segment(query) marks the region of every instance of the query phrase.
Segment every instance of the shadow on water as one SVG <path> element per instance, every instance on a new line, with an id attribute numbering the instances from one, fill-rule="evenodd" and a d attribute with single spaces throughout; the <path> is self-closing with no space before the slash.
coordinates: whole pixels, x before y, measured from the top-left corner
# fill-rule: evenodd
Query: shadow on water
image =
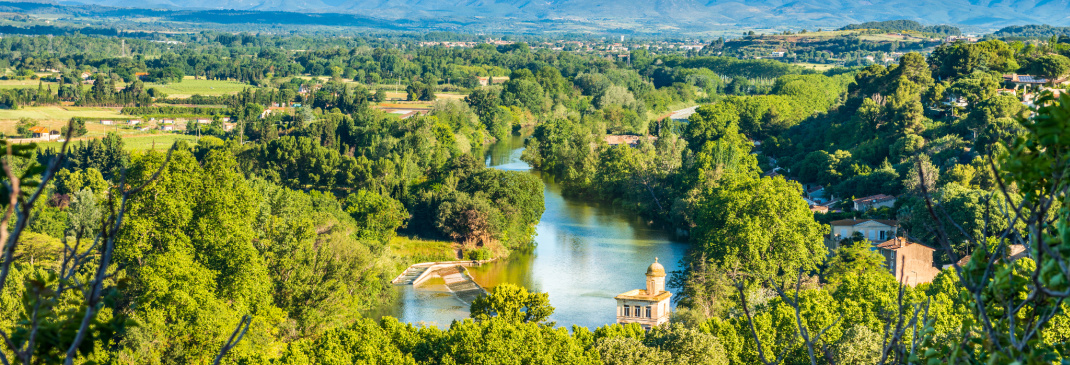
<path id="1" fill-rule="evenodd" d="M 614 295 L 645 286 L 645 269 L 658 257 L 668 271 L 678 270 L 680 260 L 686 252 L 687 244 L 675 240 L 666 232 L 648 227 L 638 217 L 605 204 L 563 196 L 560 185 L 544 177 L 545 210 L 537 227 L 536 246 L 531 252 L 516 252 L 507 259 L 469 270 L 474 279 L 488 289 L 503 283 L 515 283 L 534 291 L 547 292 L 556 312 L 549 318 L 560 326 L 580 325 L 592 328 L 616 322 Z M 430 283 L 416 288 L 409 286 L 396 287 L 399 292 L 397 301 L 374 315 L 390 315 L 409 323 L 422 323 L 446 328 L 453 320 L 468 318 L 468 306 L 439 286 Z M 521 160 L 524 136 L 514 136 L 489 146 L 486 152 L 487 167 L 540 174 Z"/>

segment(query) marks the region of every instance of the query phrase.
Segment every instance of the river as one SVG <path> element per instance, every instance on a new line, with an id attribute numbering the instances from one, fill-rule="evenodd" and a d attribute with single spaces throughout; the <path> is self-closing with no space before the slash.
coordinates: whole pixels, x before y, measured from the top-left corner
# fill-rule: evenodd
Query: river
<path id="1" fill-rule="evenodd" d="M 559 185 L 544 176 L 545 210 L 536 229 L 536 248 L 529 253 L 514 253 L 508 259 L 469 269 L 474 279 L 488 290 L 502 283 L 515 283 L 534 291 L 546 292 L 555 311 L 549 318 L 560 326 L 580 325 L 591 329 L 616 322 L 614 296 L 632 289 L 645 288 L 645 270 L 657 257 L 668 271 L 677 271 L 688 246 L 662 230 L 649 228 L 637 217 L 608 205 L 563 196 Z M 377 313 L 393 316 L 407 323 L 431 325 L 445 328 L 454 320 L 468 318 L 468 305 L 446 291 L 440 281 L 430 280 L 419 287 L 398 286 L 398 299 Z M 525 171 L 536 174 L 520 157 L 523 147 L 523 137 L 515 136 L 491 145 L 486 158 L 487 166 L 506 170 Z"/>

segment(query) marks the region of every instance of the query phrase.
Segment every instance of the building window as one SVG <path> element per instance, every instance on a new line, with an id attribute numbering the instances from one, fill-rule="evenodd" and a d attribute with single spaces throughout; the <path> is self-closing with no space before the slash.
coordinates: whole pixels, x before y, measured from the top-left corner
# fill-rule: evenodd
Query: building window
<path id="1" fill-rule="evenodd" d="M 622 308 L 624 308 L 623 312 L 623 316 L 628 317 L 626 316 L 630 316 L 630 307 L 626 305 Z"/>
<path id="2" fill-rule="evenodd" d="M 646 317 L 648 318 L 652 318 L 652 308 L 651 306 L 647 306 L 646 309 Z"/>
<path id="3" fill-rule="evenodd" d="M 880 240 L 886 240 L 886 231 L 880 231 Z"/>

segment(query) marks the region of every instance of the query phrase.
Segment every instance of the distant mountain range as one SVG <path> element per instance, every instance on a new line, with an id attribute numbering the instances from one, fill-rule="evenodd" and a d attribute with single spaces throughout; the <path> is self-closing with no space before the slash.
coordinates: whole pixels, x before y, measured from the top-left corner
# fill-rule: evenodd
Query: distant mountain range
<path id="1" fill-rule="evenodd" d="M 1009 25 L 1032 24 L 1070 25 L 1070 0 L 752 0 L 61 0 L 59 4 L 91 4 L 121 7 L 181 9 L 220 9 L 355 14 L 384 19 L 430 20 L 469 19 L 511 19 L 523 21 L 567 21 L 596 23 L 607 29 L 619 28 L 642 31 L 642 25 L 687 29 L 725 29 L 739 27 L 822 27 L 831 28 L 853 23 L 899 19 L 915 20 L 925 24 L 957 24 L 992 29 Z"/>

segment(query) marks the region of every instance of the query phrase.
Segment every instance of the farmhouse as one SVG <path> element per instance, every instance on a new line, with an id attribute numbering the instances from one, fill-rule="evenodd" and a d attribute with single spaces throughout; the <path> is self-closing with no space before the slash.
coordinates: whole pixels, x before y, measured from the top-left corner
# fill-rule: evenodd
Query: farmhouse
<path id="1" fill-rule="evenodd" d="M 45 127 L 41 126 L 35 126 L 30 128 L 30 132 L 32 133 L 32 137 L 35 138 L 48 138 L 49 136 L 49 129 Z"/>

